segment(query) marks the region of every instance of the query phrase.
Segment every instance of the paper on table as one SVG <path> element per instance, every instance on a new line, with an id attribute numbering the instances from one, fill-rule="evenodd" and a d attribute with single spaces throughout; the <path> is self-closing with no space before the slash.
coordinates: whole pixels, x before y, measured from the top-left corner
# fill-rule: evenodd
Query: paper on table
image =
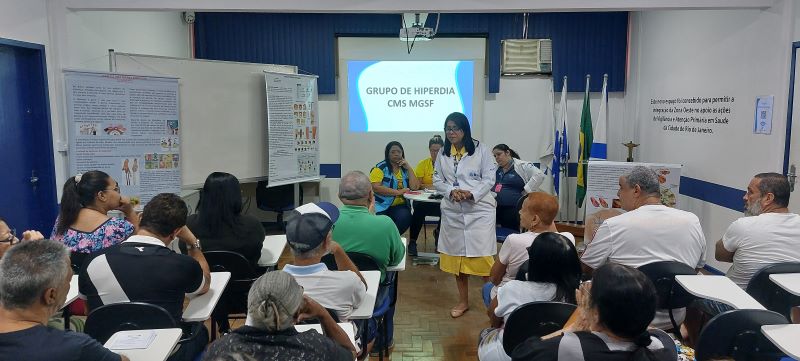
<path id="1" fill-rule="evenodd" d="M 114 350 L 147 349 L 156 338 L 156 331 L 152 330 L 143 330 L 141 331 L 127 331 L 116 334 L 111 342 L 109 342 L 108 348 Z"/>

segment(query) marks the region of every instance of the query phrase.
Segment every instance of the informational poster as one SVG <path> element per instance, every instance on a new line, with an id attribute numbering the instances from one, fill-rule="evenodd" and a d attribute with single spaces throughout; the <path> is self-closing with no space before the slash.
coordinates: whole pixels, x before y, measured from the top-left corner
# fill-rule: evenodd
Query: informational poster
<path id="1" fill-rule="evenodd" d="M 639 163 L 629 162 L 595 161 L 588 161 L 588 180 L 585 209 L 586 213 L 585 224 L 585 240 L 587 244 L 593 239 L 596 230 L 604 220 L 623 213 L 622 204 L 618 197 L 619 185 L 619 177 L 635 166 L 645 166 L 654 170 L 657 174 L 660 187 L 660 195 L 662 204 L 671 207 L 677 207 L 682 165 L 678 164 Z"/>
<path id="2" fill-rule="evenodd" d="M 319 179 L 319 117 L 317 87 L 317 76 L 265 72 L 266 85 L 268 154 L 268 187 Z"/>
<path id="3" fill-rule="evenodd" d="M 69 171 L 71 176 L 91 170 L 100 170 L 106 172 L 118 182 L 122 195 L 131 197 L 132 201 L 140 207 L 158 193 L 181 193 L 181 171 L 178 78 L 141 76 L 98 72 L 64 71 L 69 141 Z"/>

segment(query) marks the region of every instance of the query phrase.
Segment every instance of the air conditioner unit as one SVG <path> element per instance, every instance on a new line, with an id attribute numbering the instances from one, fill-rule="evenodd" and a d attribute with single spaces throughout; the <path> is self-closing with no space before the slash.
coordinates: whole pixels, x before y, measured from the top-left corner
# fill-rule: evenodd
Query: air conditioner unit
<path id="1" fill-rule="evenodd" d="M 501 75 L 517 75 L 548 74 L 552 74 L 552 41 L 549 39 L 507 39 L 502 41 L 502 52 Z"/>

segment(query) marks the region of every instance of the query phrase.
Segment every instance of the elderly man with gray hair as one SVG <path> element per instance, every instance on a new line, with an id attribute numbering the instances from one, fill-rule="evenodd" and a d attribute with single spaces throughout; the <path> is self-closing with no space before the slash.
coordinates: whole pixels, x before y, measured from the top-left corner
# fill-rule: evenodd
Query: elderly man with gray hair
<path id="1" fill-rule="evenodd" d="M 30 361 L 69 360 L 128 361 L 127 357 L 116 354 L 103 347 L 104 346 L 85 334 L 47 328 L 48 319 L 64 305 L 72 276 L 68 249 L 62 243 L 50 240 L 38 240 L 19 243 L 7 251 L 0 262 L 0 333 L 0 357 L 4 360 L 25 360 Z"/>
<path id="2" fill-rule="evenodd" d="M 246 325 L 235 330 L 212 343 L 202 360 L 217 361 L 259 360 L 308 361 L 352 361 L 355 357 L 355 349 L 345 333 L 324 308 L 312 299 L 303 295 L 303 289 L 292 276 L 282 271 L 267 272 L 254 282 L 248 294 L 248 314 Z M 312 329 L 299 334 L 294 327 L 296 323 L 307 318 L 319 318 L 325 337 Z"/>
<path id="3" fill-rule="evenodd" d="M 637 268 L 650 263 L 662 261 L 676 261 L 697 269 L 701 268 L 705 265 L 706 251 L 706 241 L 698 217 L 692 213 L 666 206 L 661 203 L 660 188 L 657 174 L 652 169 L 642 166 L 635 166 L 619 178 L 619 187 L 618 196 L 623 209 L 627 212 L 605 220 L 598 228 L 593 240 L 587 247 L 581 259 L 585 273 L 589 273 L 607 263 L 616 263 Z M 658 310 L 651 326 L 664 329 L 672 328 L 666 310 Z M 683 309 L 674 311 L 677 323 L 682 321 L 684 313 Z"/>
<path id="4" fill-rule="evenodd" d="M 405 248 L 398 230 L 391 218 L 387 216 L 373 214 L 375 201 L 371 183 L 364 173 L 357 171 L 351 171 L 341 178 L 339 192 L 339 198 L 344 205 L 340 208 L 339 213 L 332 236 L 346 252 L 356 252 L 368 255 L 375 260 L 381 273 L 381 283 L 391 285 L 379 289 L 378 298 L 375 304 L 380 304 L 387 297 L 394 295 L 393 282 L 386 282 L 386 268 L 399 264 L 405 255 Z M 388 331 L 387 333 L 390 346 L 393 334 L 393 315 L 395 310 L 392 306 L 385 316 Z M 370 320 L 367 340 L 373 339 L 376 330 L 374 320 Z"/>

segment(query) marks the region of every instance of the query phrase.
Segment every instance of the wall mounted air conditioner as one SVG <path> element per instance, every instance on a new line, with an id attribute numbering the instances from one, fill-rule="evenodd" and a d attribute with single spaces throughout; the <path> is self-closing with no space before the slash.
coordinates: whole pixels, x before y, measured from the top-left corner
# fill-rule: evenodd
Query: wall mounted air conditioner
<path id="1" fill-rule="evenodd" d="M 552 41 L 549 39 L 507 39 L 502 41 L 502 52 L 501 75 L 517 75 L 548 74 L 552 74 Z"/>

